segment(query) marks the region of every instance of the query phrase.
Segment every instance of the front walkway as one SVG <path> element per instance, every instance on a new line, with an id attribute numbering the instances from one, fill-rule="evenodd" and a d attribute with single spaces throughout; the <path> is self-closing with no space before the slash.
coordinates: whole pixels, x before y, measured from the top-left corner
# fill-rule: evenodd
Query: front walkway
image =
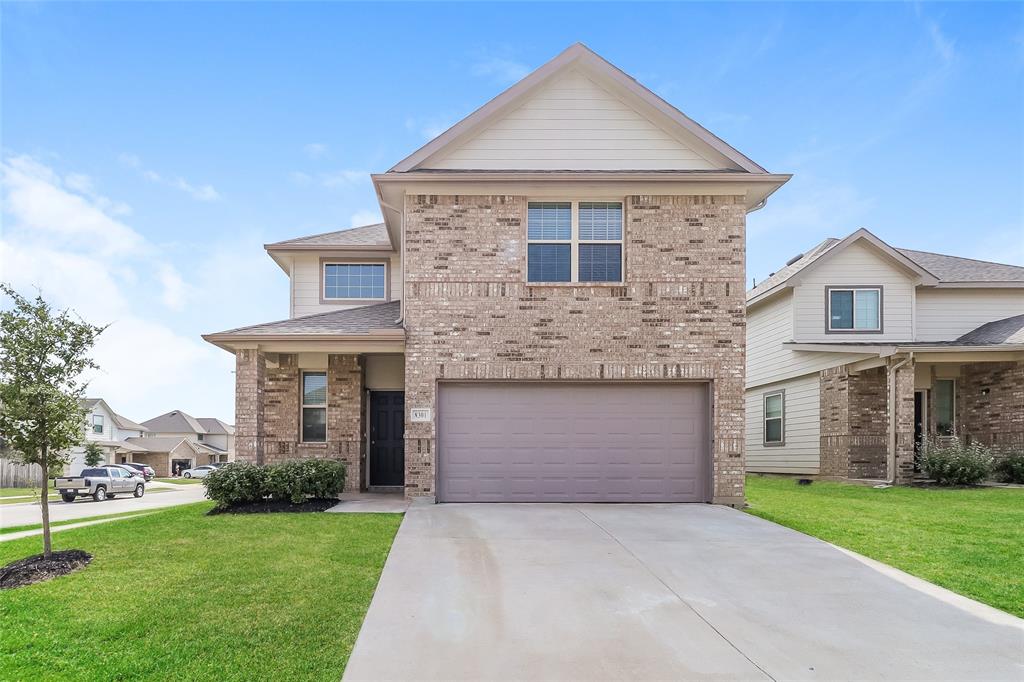
<path id="1" fill-rule="evenodd" d="M 413 505 L 405 515 L 345 674 L 346 680 L 413 679 L 955 679 L 1020 680 L 1024 674 L 1024 621 L 860 558 L 821 541 L 728 508 L 703 505 L 492 505 Z"/>

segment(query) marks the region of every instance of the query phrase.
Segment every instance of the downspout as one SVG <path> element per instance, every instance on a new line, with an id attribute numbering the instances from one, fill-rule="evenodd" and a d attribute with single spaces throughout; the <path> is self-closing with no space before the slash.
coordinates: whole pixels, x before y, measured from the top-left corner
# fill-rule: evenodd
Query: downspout
<path id="1" fill-rule="evenodd" d="M 896 472 L 897 432 L 896 426 L 897 396 L 895 381 L 895 372 L 904 365 L 913 360 L 913 351 L 898 362 L 888 367 L 887 382 L 889 391 L 888 438 L 887 469 L 887 482 L 890 486 L 895 484 Z"/>

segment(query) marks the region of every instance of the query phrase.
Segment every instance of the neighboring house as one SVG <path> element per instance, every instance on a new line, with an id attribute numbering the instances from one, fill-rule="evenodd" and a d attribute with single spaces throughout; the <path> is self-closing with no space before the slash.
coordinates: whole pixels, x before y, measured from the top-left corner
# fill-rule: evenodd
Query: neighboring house
<path id="1" fill-rule="evenodd" d="M 906 482 L 914 478 L 915 452 L 924 438 L 963 437 L 1005 450 L 1024 447 L 1024 268 L 892 247 L 863 228 L 843 239 L 826 239 L 747 292 L 747 471 Z"/>
<path id="2" fill-rule="evenodd" d="M 97 444 L 104 453 L 104 462 L 110 463 L 131 461 L 132 454 L 141 449 L 130 441 L 143 435 L 148 430 L 145 426 L 134 422 L 117 413 L 101 398 L 88 398 L 80 401 L 86 413 L 83 444 L 70 450 L 71 459 L 67 467 L 68 473 L 78 473 L 85 465 L 85 445 L 91 442 Z"/>
<path id="3" fill-rule="evenodd" d="M 131 439 L 132 444 L 138 447 L 140 451 L 133 452 L 130 461 L 148 465 L 153 468 L 156 476 L 161 477 L 167 477 L 203 463 L 209 457 L 208 453 L 184 436 L 148 436 Z"/>
<path id="4" fill-rule="evenodd" d="M 743 417 L 745 217 L 790 177 L 769 173 L 585 47 L 577 43 L 385 173 L 372 176 L 385 223 L 267 244 L 266 251 L 290 278 L 290 318 L 204 336 L 236 356 L 237 458 L 262 463 L 312 457 L 340 458 L 349 464 L 349 489 L 404 489 L 406 496 L 445 501 L 708 501 L 741 505 L 744 492 Z"/>
<path id="5" fill-rule="evenodd" d="M 175 410 L 142 422 L 148 429 L 146 446 L 152 445 L 148 439 L 162 439 L 161 447 L 166 447 L 175 441 L 175 445 L 183 439 L 188 441 L 192 448 L 175 453 L 168 450 L 160 450 L 159 457 L 169 472 L 173 473 L 178 469 L 189 468 L 202 464 L 234 461 L 234 427 L 216 418 L 196 418 L 180 410 Z"/>

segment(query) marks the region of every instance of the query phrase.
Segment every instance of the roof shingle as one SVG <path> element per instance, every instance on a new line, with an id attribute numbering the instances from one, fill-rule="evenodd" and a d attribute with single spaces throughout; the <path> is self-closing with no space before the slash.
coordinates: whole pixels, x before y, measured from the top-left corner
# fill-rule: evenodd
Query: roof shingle
<path id="1" fill-rule="evenodd" d="M 402 325 L 397 321 L 400 314 L 400 301 L 390 302 L 309 315 L 233 329 L 208 335 L 210 337 L 231 337 L 269 336 L 282 334 L 331 336 L 338 335 L 363 335 L 382 330 L 403 330 Z"/>
<path id="2" fill-rule="evenodd" d="M 266 249 L 310 248 L 355 247 L 363 246 L 368 248 L 391 247 L 391 243 L 384 223 L 380 223 L 301 237 L 265 245 Z"/>

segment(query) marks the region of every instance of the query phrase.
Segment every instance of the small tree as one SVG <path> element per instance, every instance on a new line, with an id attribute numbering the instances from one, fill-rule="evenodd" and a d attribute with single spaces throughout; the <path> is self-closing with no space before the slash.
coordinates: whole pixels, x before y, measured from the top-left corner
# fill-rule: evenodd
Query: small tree
<path id="1" fill-rule="evenodd" d="M 32 301 L 21 296 L 9 285 L 0 283 L 0 290 L 14 302 L 11 309 L 0 311 L 0 435 L 25 463 L 38 464 L 43 470 L 41 493 L 44 557 L 51 557 L 51 540 L 48 505 L 49 477 L 69 462 L 68 450 L 82 442 L 85 411 L 80 402 L 86 387 L 82 373 L 98 366 L 87 356 L 97 337 L 104 329 L 73 318 L 68 310 L 57 312 L 39 295 Z"/>
<path id="2" fill-rule="evenodd" d="M 94 442 L 88 442 L 84 449 L 84 463 L 91 468 L 99 465 L 104 461 L 104 455 L 102 449 Z"/>

